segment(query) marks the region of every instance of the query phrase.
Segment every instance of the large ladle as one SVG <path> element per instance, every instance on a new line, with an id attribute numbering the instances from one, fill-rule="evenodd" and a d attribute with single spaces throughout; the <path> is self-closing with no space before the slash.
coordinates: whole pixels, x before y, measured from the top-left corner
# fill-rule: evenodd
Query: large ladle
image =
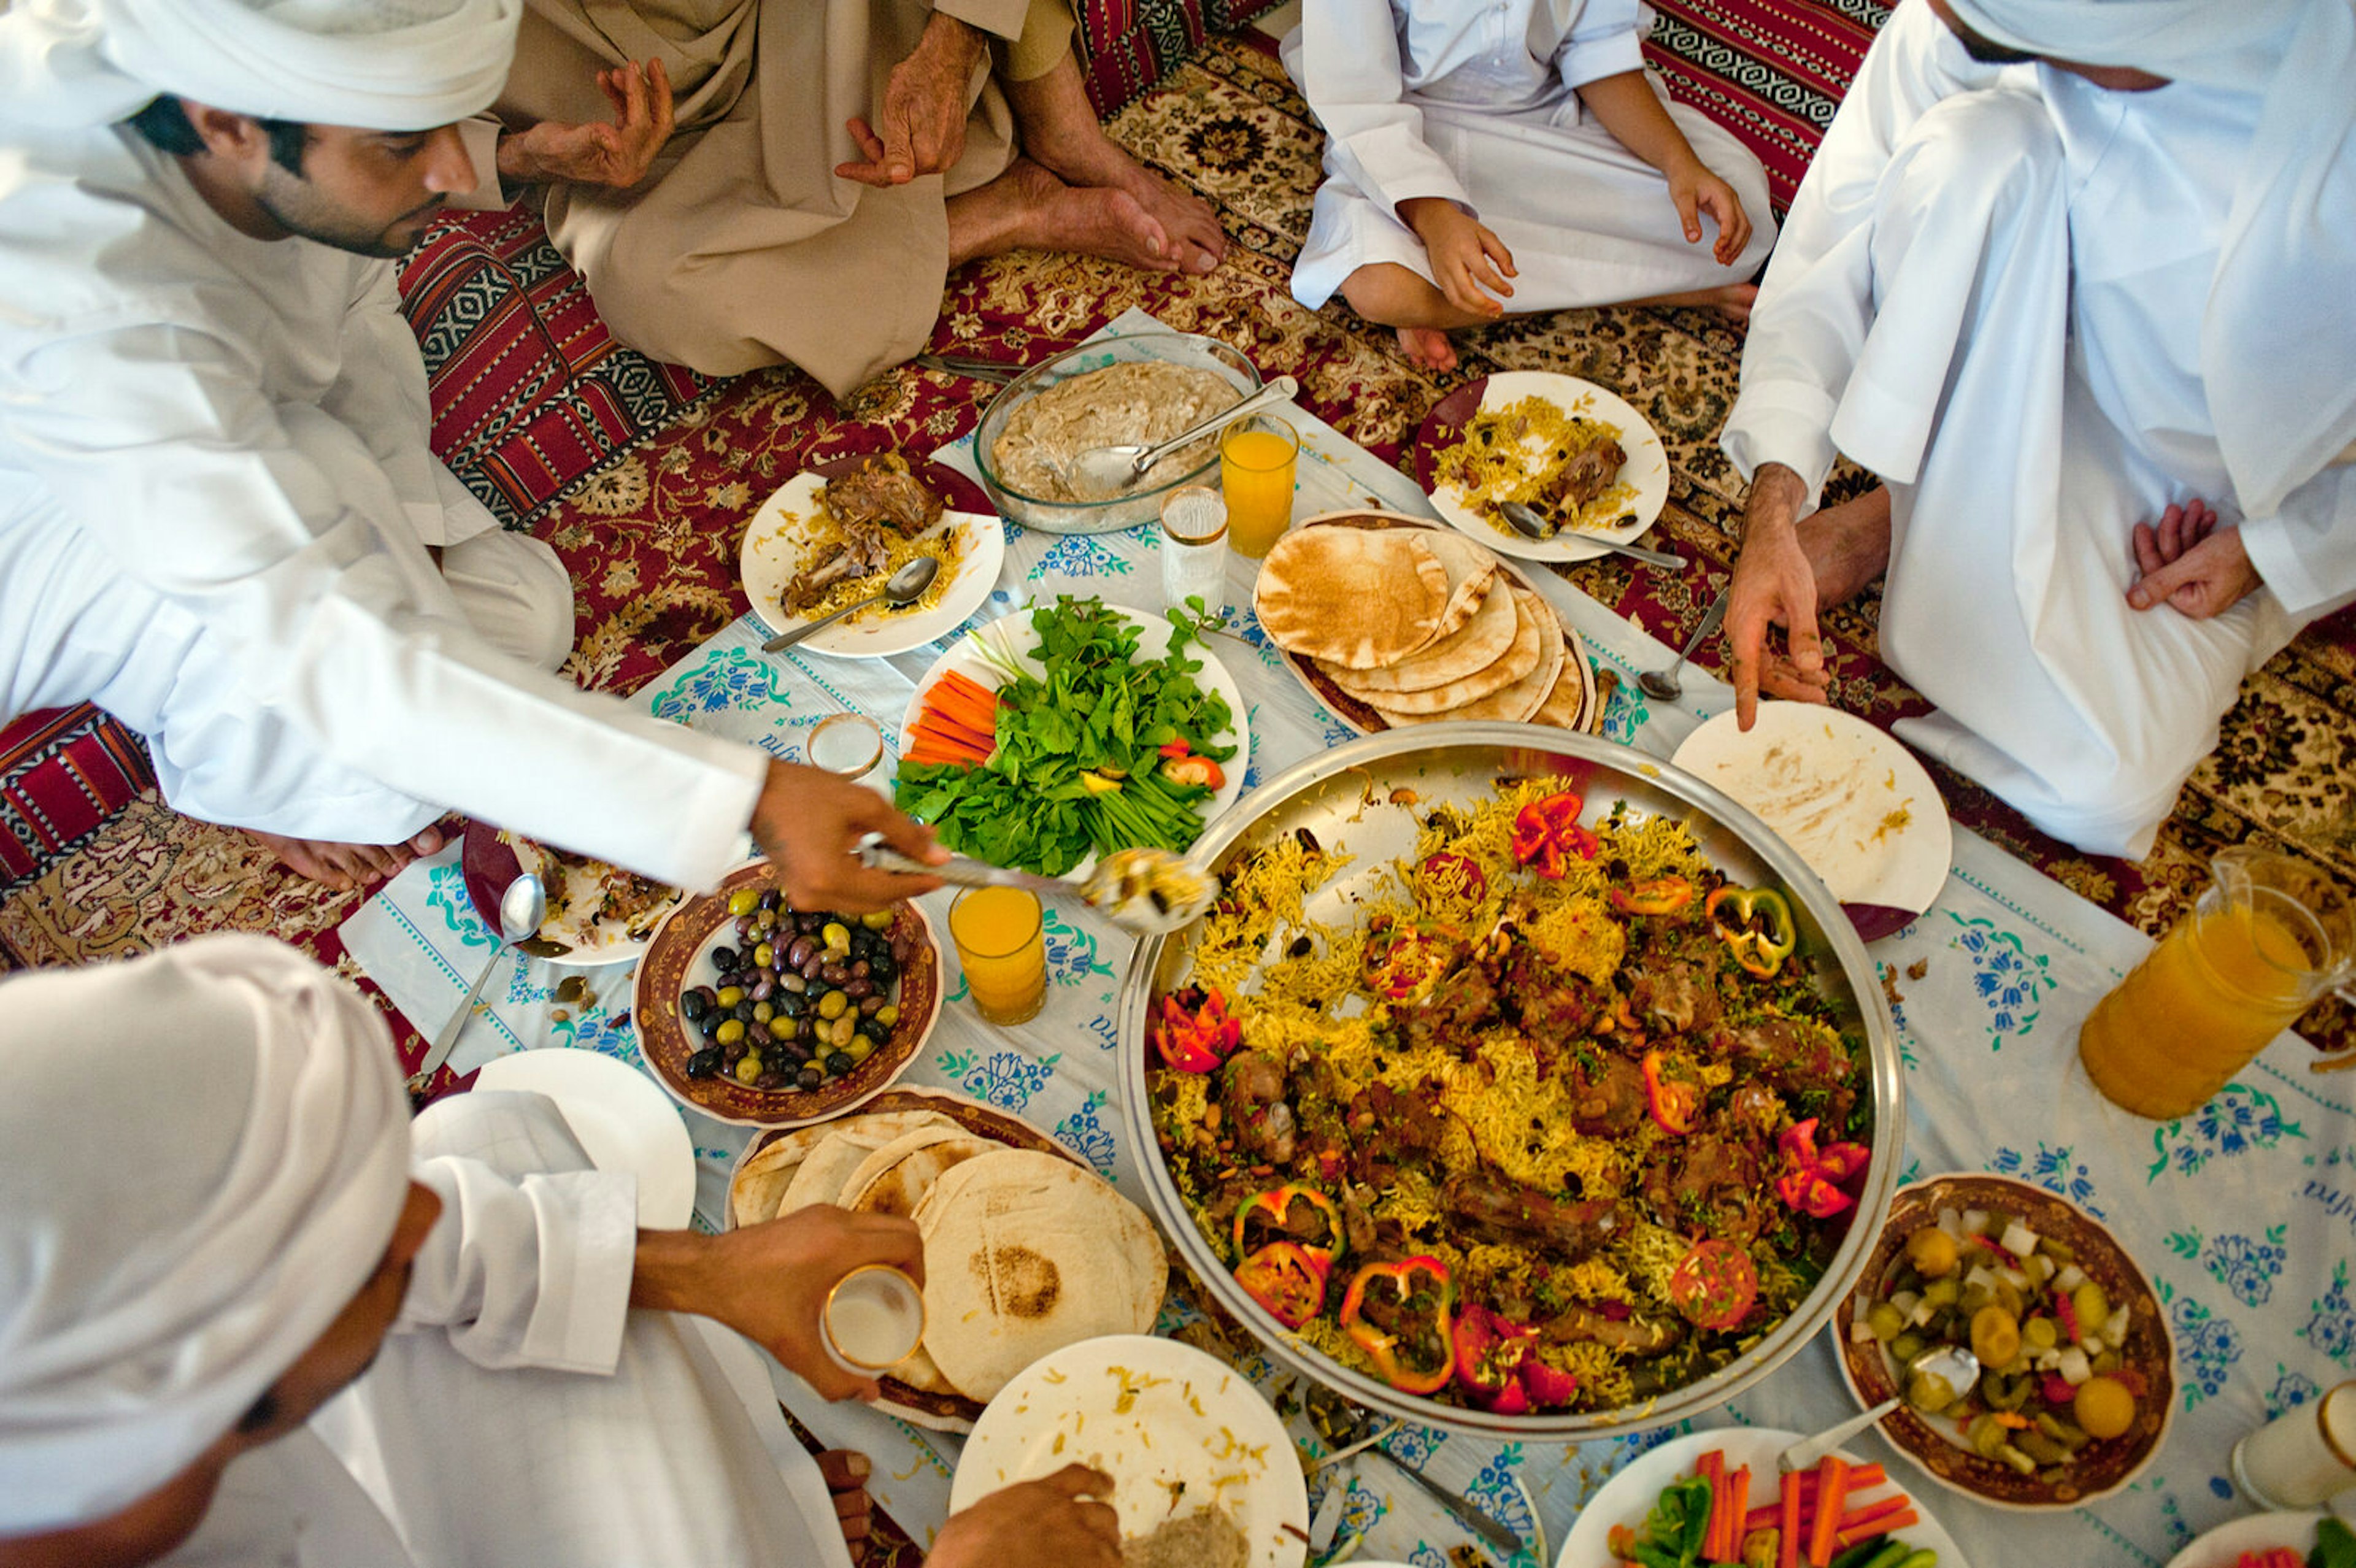
<path id="1" fill-rule="evenodd" d="M 928 865 L 895 852 L 872 837 L 858 849 L 858 858 L 870 869 L 933 878 L 965 888 L 1001 886 L 1022 888 L 1045 898 L 1075 899 L 1098 910 L 1119 927 L 1142 934 L 1166 934 L 1183 928 L 1210 908 L 1221 886 L 1216 877 L 1165 848 L 1115 849 L 1102 856 L 1086 879 L 1055 879 L 1001 867 L 960 856 L 940 865 Z"/>

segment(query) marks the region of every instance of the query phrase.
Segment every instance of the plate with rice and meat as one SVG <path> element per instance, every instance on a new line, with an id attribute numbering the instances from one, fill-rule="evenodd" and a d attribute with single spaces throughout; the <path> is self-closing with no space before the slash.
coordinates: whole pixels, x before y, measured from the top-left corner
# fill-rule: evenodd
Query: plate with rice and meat
<path id="1" fill-rule="evenodd" d="M 1584 379 L 1548 372 L 1508 372 L 1474 380 L 1440 400 L 1424 421 L 1413 447 L 1413 472 L 1442 518 L 1496 550 L 1528 560 L 1573 562 L 1608 553 L 1595 539 L 1628 544 L 1655 522 L 1667 499 L 1669 466 L 1664 444 L 1644 415 L 1612 392 Z M 1507 522 L 1501 508 L 1506 501 L 1519 501 L 1559 530 L 1547 539 L 1530 539 Z"/>
<path id="2" fill-rule="evenodd" d="M 635 961 L 644 954 L 654 931 L 687 897 L 682 891 L 605 862 L 550 847 L 480 822 L 469 822 L 462 837 L 461 870 L 469 897 L 480 918 L 493 933 L 498 931 L 500 897 L 506 887 L 526 869 L 539 877 L 546 895 L 546 913 L 536 935 L 517 944 L 523 953 L 561 966 L 594 966 Z"/>
<path id="3" fill-rule="evenodd" d="M 980 607 L 996 583 L 1004 551 L 1004 527 L 973 481 L 931 460 L 883 453 L 830 461 L 800 473 L 767 498 L 746 526 L 740 551 L 740 575 L 746 599 L 772 635 L 879 592 L 891 574 L 921 554 L 939 560 L 941 570 L 920 600 L 902 609 L 877 603 L 831 624 L 799 645 L 814 652 L 843 657 L 882 657 L 923 645 L 954 630 Z"/>

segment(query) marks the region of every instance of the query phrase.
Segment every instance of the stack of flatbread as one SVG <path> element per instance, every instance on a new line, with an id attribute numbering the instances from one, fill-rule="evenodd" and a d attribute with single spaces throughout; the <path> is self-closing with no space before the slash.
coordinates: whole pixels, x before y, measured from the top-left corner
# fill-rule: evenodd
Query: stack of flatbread
<path id="1" fill-rule="evenodd" d="M 958 1414 L 958 1402 L 983 1404 L 1018 1371 L 1043 1354 L 1098 1335 L 1150 1332 L 1162 1298 L 1168 1265 L 1158 1234 L 1145 1215 L 1095 1174 L 1060 1155 L 1010 1146 L 937 1109 L 909 1108 L 857 1114 L 783 1134 L 745 1158 L 731 1182 L 731 1211 L 737 1226 L 755 1223 L 816 1203 L 914 1218 L 925 1238 L 926 1328 L 918 1349 L 883 1375 L 933 1401 L 934 1413 Z"/>
<path id="2" fill-rule="evenodd" d="M 1260 570 L 1255 604 L 1264 630 L 1281 649 L 1311 662 L 1326 682 L 1391 726 L 1440 721 L 1533 721 L 1579 728 L 1585 705 L 1585 684 L 1555 610 L 1478 542 L 1449 530 L 1405 526 L 1372 528 L 1336 524 L 1299 528 L 1280 539 Z"/>

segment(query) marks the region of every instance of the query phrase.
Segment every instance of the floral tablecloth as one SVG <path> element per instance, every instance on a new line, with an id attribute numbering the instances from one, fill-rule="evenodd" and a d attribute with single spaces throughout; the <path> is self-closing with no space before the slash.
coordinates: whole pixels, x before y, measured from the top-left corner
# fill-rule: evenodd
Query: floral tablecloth
<path id="1" fill-rule="evenodd" d="M 2244 1509 L 2224 1473 L 2231 1443 L 2253 1425 L 2356 1372 L 2356 1129 L 2345 1089 L 2308 1071 L 2313 1053 L 2287 1034 L 2196 1116 L 2158 1126 L 2114 1109 L 2094 1092 L 2075 1057 L 2078 1022 L 2149 945 L 2131 928 L 1965 831 L 1944 893 L 1924 915 L 1870 950 L 1898 978 L 1897 1024 L 1908 1093 L 1907 1178 L 1946 1170 L 2000 1171 L 2067 1196 L 2111 1227 L 2153 1280 L 2177 1340 L 2179 1404 L 2159 1459 L 2127 1490 L 2088 1509 L 2036 1516 L 2004 1513 L 1925 1483 L 1875 1436 L 1861 1443 L 1917 1491 L 1981 1568 L 2024 1560 L 2159 1565 L 2199 1532 Z M 1117 990 L 1130 940 L 1083 910 L 1048 910 L 1049 1004 L 1033 1022 L 1004 1031 L 979 1020 L 953 968 L 939 1026 L 905 1082 L 958 1089 L 1025 1117 L 1135 1196 L 1140 1179 L 1114 1096 Z M 876 717 L 893 739 L 878 779 L 888 778 L 916 678 L 954 637 L 891 659 L 845 662 L 799 651 L 764 656 L 759 624 L 748 615 L 667 671 L 640 693 L 653 713 L 799 759 L 801 738 L 818 720 L 848 708 Z M 490 944 L 448 852 L 408 869 L 346 924 L 345 947 L 404 1011 L 429 1027 L 445 1016 Z M 1491 1442 L 1409 1427 L 1387 1445 L 1533 1540 L 1539 1522 L 1552 1543 L 1612 1471 L 1675 1430 L 1576 1445 Z M 569 971 L 519 960 L 494 976 L 490 1006 L 453 1055 L 461 1071 L 505 1051 L 552 1043 L 589 1048 L 637 1062 L 626 966 Z M 1156 612 L 1161 602 L 1154 532 L 1056 539 L 1010 528 L 1002 575 L 974 624 L 1066 592 Z M 1231 632 L 1211 645 L 1246 693 L 1250 733 L 1248 785 L 1352 736 L 1284 670 L 1249 612 L 1249 562 L 1230 560 Z M 1632 677 L 1671 653 L 1568 584 L 1548 575 L 1540 585 L 1601 665 L 1621 673 L 1605 734 L 1661 758 L 1730 694 L 1691 666 L 1679 705 L 1649 702 Z M 958 1443 L 856 1407 L 827 1406 L 780 1368 L 780 1395 L 820 1437 L 874 1455 L 878 1498 L 921 1541 L 943 1518 Z M 1344 1534 L 1365 1531 L 1362 1556 L 1430 1565 L 1472 1538 L 1380 1466 L 1323 1470 L 1311 1483 L 1312 1509 L 1333 1484 L 1347 1485 Z M 1415 485 L 1309 415 L 1285 410 L 1305 433 L 1297 517 L 1370 501 L 1430 515 Z M 1851 1412 L 1829 1342 L 1821 1336 L 1775 1375 L 1710 1419 L 1814 1429 Z M 699 1221 L 722 1214 L 726 1172 L 749 1133 L 684 1111 L 700 1157 Z M 970 453 L 953 445 L 937 455 L 970 471 Z M 1107 331 L 1151 328 L 1134 315 Z"/>

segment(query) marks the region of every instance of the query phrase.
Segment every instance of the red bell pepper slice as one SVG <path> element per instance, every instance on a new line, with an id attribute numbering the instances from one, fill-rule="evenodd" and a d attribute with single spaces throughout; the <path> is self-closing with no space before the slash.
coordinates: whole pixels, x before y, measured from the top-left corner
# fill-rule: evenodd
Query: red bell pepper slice
<path id="1" fill-rule="evenodd" d="M 1671 1136 L 1689 1133 L 1698 1116 L 1703 1102 L 1703 1090 L 1698 1084 L 1666 1076 L 1666 1064 L 1662 1051 L 1649 1051 L 1642 1060 L 1641 1068 L 1649 1113 L 1655 1124 Z"/>
<path id="2" fill-rule="evenodd" d="M 1366 1264 L 1354 1275 L 1345 1292 L 1339 1316 L 1340 1325 L 1351 1339 L 1372 1360 L 1380 1376 L 1401 1392 L 1419 1394 L 1433 1393 L 1446 1385 L 1456 1371 L 1451 1338 L 1451 1285 L 1447 1265 L 1430 1255 L 1419 1255 L 1400 1262 Z"/>
<path id="3" fill-rule="evenodd" d="M 1863 1145 L 1843 1140 L 1819 1149 L 1815 1138 L 1818 1121 L 1813 1116 L 1786 1128 L 1778 1142 L 1785 1168 L 1774 1183 L 1777 1194 L 1787 1206 L 1818 1219 L 1831 1218 L 1851 1206 L 1853 1200 L 1840 1185 L 1866 1169 L 1870 1153 Z"/>
<path id="4" fill-rule="evenodd" d="M 1758 1296 L 1759 1281 L 1756 1266 L 1747 1253 L 1736 1243 L 1723 1239 L 1709 1239 L 1695 1245 L 1672 1271 L 1669 1285 L 1670 1301 L 1687 1320 L 1706 1331 L 1718 1331 L 1735 1327 L 1749 1314 Z"/>
<path id="5" fill-rule="evenodd" d="M 1516 814 L 1512 832 L 1512 849 L 1516 861 L 1549 880 L 1558 880 L 1566 873 L 1571 856 L 1592 860 L 1601 845 L 1593 834 L 1579 825 L 1578 818 L 1583 807 L 1583 799 L 1578 793 L 1565 791 L 1528 804 Z"/>
<path id="6" fill-rule="evenodd" d="M 1626 888 L 1614 887 L 1609 890 L 1609 898 L 1613 906 L 1623 912 L 1644 915 L 1658 915 L 1675 912 L 1691 902 L 1695 891 L 1691 880 L 1676 875 L 1665 875 L 1634 880 Z"/>
<path id="7" fill-rule="evenodd" d="M 1519 1414 L 1539 1406 L 1569 1404 L 1580 1386 L 1575 1376 L 1539 1360 L 1535 1353 L 1539 1331 L 1533 1326 L 1520 1325 L 1474 1302 L 1460 1308 L 1452 1330 L 1457 1380 L 1472 1400 L 1497 1413 Z"/>
<path id="8" fill-rule="evenodd" d="M 1232 1228 L 1233 1243 L 1237 1255 L 1245 1254 L 1252 1221 L 1260 1221 L 1265 1232 L 1323 1258 L 1327 1265 L 1345 1249 L 1345 1231 L 1339 1207 L 1323 1193 L 1304 1184 L 1291 1183 L 1257 1194 L 1237 1208 Z M 1301 1235 L 1291 1223 L 1295 1204 L 1305 1204 L 1323 1220 L 1323 1237 Z"/>
<path id="9" fill-rule="evenodd" d="M 1228 1015 L 1223 996 L 1217 990 L 1188 986 L 1163 996 L 1148 1031 L 1160 1056 L 1167 1065 L 1179 1072 L 1200 1073 L 1214 1072 L 1241 1045 L 1240 1021 Z"/>
<path id="10" fill-rule="evenodd" d="M 1319 1316 L 1323 1309 L 1332 1258 L 1296 1243 L 1277 1241 L 1255 1251 L 1235 1269 L 1235 1279 L 1248 1294 L 1288 1328 L 1298 1328 Z"/>

